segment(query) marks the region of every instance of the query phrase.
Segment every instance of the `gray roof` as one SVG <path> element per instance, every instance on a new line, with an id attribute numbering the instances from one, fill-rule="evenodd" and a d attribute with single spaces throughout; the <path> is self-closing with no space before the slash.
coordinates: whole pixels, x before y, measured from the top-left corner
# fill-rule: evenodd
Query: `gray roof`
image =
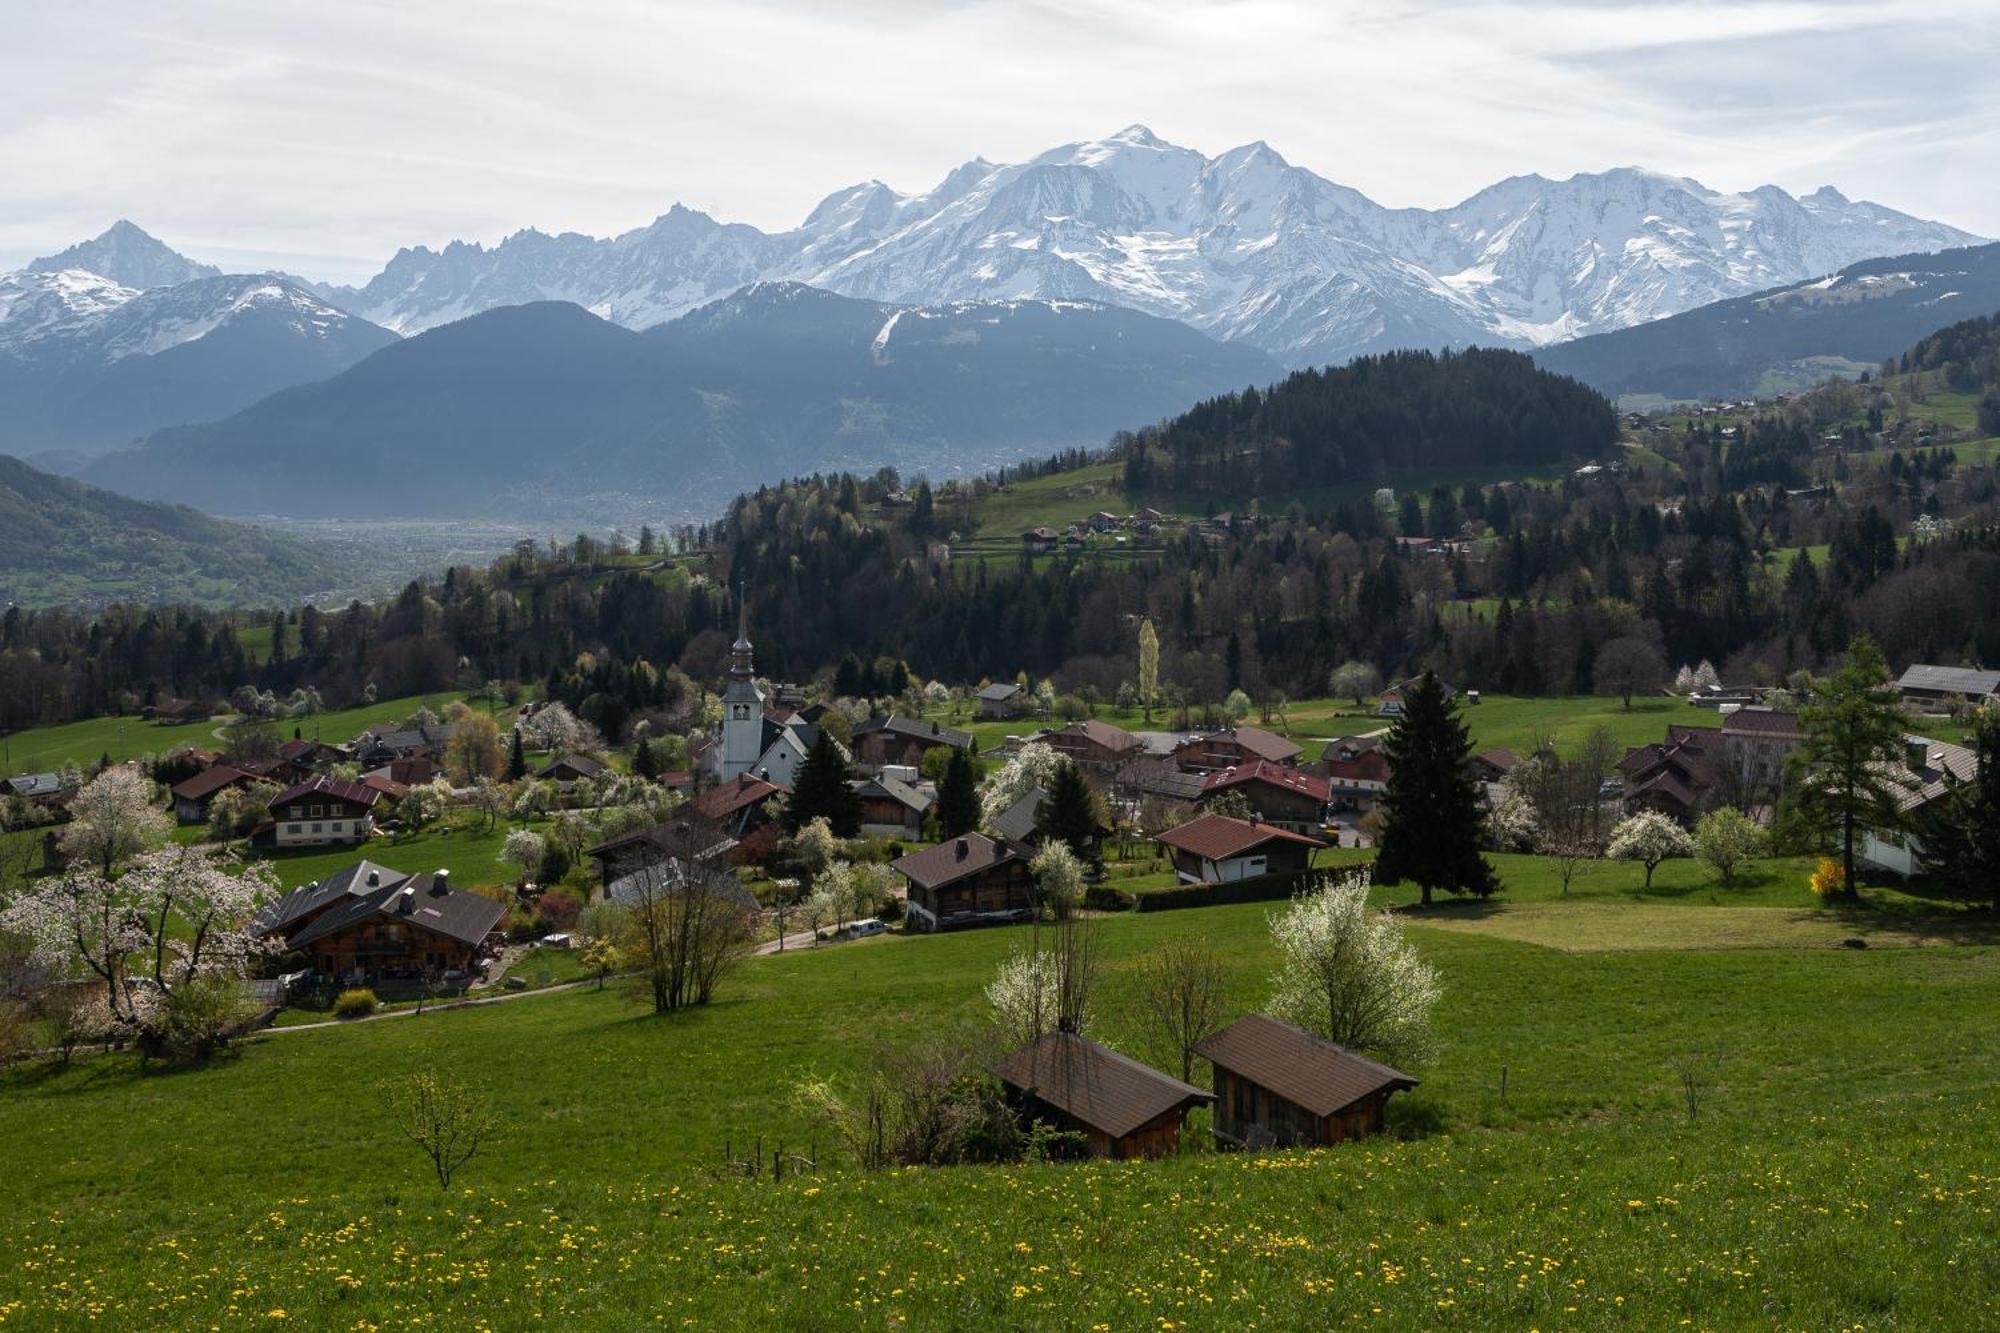
<path id="1" fill-rule="evenodd" d="M 20 775 L 6 780 L 5 784 L 12 794 L 24 797 L 52 795 L 60 793 L 62 787 L 60 775 L 53 772 L 45 772 Z"/>
<path id="2" fill-rule="evenodd" d="M 934 802 L 932 796 L 898 779 L 880 776 L 858 780 L 853 784 L 856 794 L 864 798 L 893 799 L 908 809 L 921 813 L 928 811 Z"/>
<path id="3" fill-rule="evenodd" d="M 1918 664 L 1908 668 L 1898 681 L 1898 690 L 1958 694 L 1977 699 L 2000 691 L 2000 671 Z"/>
<path id="4" fill-rule="evenodd" d="M 1038 787 L 1033 787 L 992 821 L 992 831 L 1004 839 L 1016 842 L 1027 842 L 1036 832 L 1039 811 L 1046 794 Z"/>
<path id="5" fill-rule="evenodd" d="M 409 877 L 406 873 L 363 859 L 320 880 L 294 889 L 263 908 L 257 915 L 253 927 L 261 933 L 283 932 L 300 919 L 350 893 L 361 894 L 385 884 L 399 884 Z M 376 878 L 376 884 L 370 885 L 367 879 L 372 872 Z"/>
<path id="6" fill-rule="evenodd" d="M 344 898 L 337 895 L 335 903 L 286 941 L 291 948 L 300 948 L 380 914 L 473 946 L 480 944 L 506 914 L 505 904 L 477 894 L 448 888 L 448 882 L 428 873 L 390 879 L 385 875 L 381 884 L 371 888 L 363 881 L 357 888 L 350 877 Z M 401 910 L 406 901 L 410 910 Z"/>
<path id="7" fill-rule="evenodd" d="M 1009 699 L 1022 692 L 1021 687 L 1015 682 L 997 682 L 978 691 L 977 697 L 982 700 L 999 702 Z"/>
<path id="8" fill-rule="evenodd" d="M 682 861 L 669 858 L 620 877 L 606 885 L 605 898 L 615 904 L 628 905 L 648 899 L 657 902 L 661 892 L 669 894 L 683 892 L 687 885 Z M 752 912 L 760 910 L 761 906 L 751 891 L 732 873 L 714 873 L 705 878 L 708 893 Z M 652 884 L 645 882 L 652 876 Z"/>
<path id="9" fill-rule="evenodd" d="M 896 715 L 885 716 L 875 714 L 853 728 L 853 736 L 858 738 L 881 730 L 899 736 L 945 744 L 958 748 L 967 748 L 973 743 L 971 732 L 945 726 L 936 722 Z"/>

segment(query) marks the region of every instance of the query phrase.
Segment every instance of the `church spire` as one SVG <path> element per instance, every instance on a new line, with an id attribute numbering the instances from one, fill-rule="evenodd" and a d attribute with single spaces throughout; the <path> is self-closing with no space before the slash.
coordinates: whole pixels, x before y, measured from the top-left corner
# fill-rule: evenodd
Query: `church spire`
<path id="1" fill-rule="evenodd" d="M 738 597 L 739 624 L 737 636 L 731 651 L 731 663 L 727 673 L 732 681 L 754 681 L 755 674 L 753 660 L 752 646 L 747 634 L 747 597 L 744 585 L 739 580 Z"/>

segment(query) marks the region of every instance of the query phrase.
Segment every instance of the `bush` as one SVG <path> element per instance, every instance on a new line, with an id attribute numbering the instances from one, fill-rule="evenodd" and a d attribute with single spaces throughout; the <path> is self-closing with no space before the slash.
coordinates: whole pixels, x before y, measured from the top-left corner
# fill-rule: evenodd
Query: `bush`
<path id="1" fill-rule="evenodd" d="M 535 938 L 541 933 L 534 914 L 528 907 L 517 904 L 511 907 L 505 919 L 505 937 L 512 942 L 519 942 Z"/>
<path id="2" fill-rule="evenodd" d="M 333 1011 L 337 1017 L 346 1018 L 359 1017 L 374 1013 L 379 1006 L 379 1000 L 371 988 L 353 988 L 341 992 L 334 1002 Z"/>
<path id="3" fill-rule="evenodd" d="M 159 1043 L 166 1054 L 179 1060 L 201 1061 L 223 1049 L 248 1023 L 252 1015 L 251 1005 L 238 979 L 213 973 L 182 982 L 167 996 Z"/>
<path id="4" fill-rule="evenodd" d="M 1385 1128 L 1390 1134 L 1405 1140 L 1425 1138 L 1445 1132 L 1447 1125 L 1443 1107 L 1429 1093 L 1418 1091 L 1404 1093 L 1390 1098 L 1385 1109 Z"/>
<path id="5" fill-rule="evenodd" d="M 570 930 L 575 926 L 581 912 L 581 905 L 577 899 L 564 892 L 552 891 L 543 894 L 535 908 L 535 921 L 543 933 L 556 933 Z"/>
<path id="6" fill-rule="evenodd" d="M 1293 873 L 1278 873 L 1215 884 L 1192 884 L 1142 892 L 1136 895 L 1135 910 L 1144 912 L 1262 901 L 1276 901 L 1290 899 L 1306 877 Z"/>
<path id="7" fill-rule="evenodd" d="M 1130 891 L 1118 889 L 1107 884 L 1092 884 L 1085 889 L 1082 901 L 1084 909 L 1107 912 L 1121 912 L 1133 910 L 1138 902 L 1138 895 Z"/>

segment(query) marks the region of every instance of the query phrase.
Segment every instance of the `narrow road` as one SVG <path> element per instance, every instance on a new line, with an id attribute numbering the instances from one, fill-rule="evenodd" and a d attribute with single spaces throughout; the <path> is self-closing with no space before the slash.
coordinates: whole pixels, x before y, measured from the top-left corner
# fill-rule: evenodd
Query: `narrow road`
<path id="1" fill-rule="evenodd" d="M 358 1018 L 328 1020 L 263 1028 L 251 1035 L 255 1037 L 349 1026 L 364 1023 L 417 1016 L 421 1013 L 436 1013 L 539 997 L 576 989 L 596 987 L 599 983 L 596 977 L 541 988 L 508 992 L 465 999 L 426 1004 L 421 1011 L 415 1008 L 394 1009 Z"/>
<path id="2" fill-rule="evenodd" d="M 780 944 L 785 952 L 812 947 L 815 941 L 814 931 L 808 930 L 784 936 L 781 940 L 776 939 L 757 946 L 753 951 L 753 956 L 764 956 L 776 954 L 781 951 Z M 871 917 L 841 923 L 836 929 L 845 929 L 860 924 L 864 921 L 876 919 Z"/>

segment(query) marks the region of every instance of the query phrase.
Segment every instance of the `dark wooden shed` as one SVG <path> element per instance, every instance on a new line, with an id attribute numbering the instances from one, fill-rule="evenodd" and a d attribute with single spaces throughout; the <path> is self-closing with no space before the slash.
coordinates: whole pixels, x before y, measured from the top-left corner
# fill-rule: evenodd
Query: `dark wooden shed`
<path id="1" fill-rule="evenodd" d="M 994 1069 L 1021 1110 L 1060 1129 L 1081 1132 L 1090 1156 L 1125 1159 L 1163 1156 L 1177 1150 L 1186 1111 L 1213 1100 L 1211 1095 L 1076 1034 L 1052 1032 L 1004 1057 Z"/>
<path id="2" fill-rule="evenodd" d="M 1246 1016 L 1197 1044 L 1196 1052 L 1210 1061 L 1214 1072 L 1215 1101 L 1214 1132 L 1219 1144 L 1238 1147 L 1282 1147 L 1329 1144 L 1381 1132 L 1388 1096 L 1417 1086 L 1417 1080 L 1298 1028 L 1261 1014 Z"/>

